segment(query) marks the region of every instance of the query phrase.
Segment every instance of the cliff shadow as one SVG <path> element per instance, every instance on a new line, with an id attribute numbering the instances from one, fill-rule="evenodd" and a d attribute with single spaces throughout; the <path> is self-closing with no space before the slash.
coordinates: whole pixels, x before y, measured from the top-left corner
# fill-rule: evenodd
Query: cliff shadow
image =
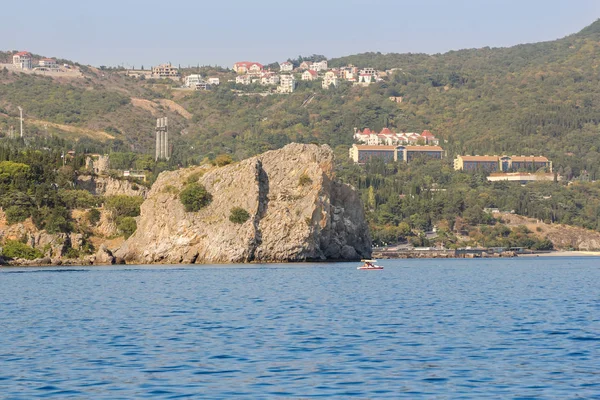
<path id="1" fill-rule="evenodd" d="M 254 227 L 254 238 L 249 252 L 248 261 L 254 261 L 257 248 L 262 244 L 262 233 L 260 227 L 260 223 L 263 218 L 267 214 L 269 201 L 269 178 L 266 172 L 262 167 L 262 161 L 257 160 L 255 176 L 258 188 L 258 209 L 253 223 Z"/>

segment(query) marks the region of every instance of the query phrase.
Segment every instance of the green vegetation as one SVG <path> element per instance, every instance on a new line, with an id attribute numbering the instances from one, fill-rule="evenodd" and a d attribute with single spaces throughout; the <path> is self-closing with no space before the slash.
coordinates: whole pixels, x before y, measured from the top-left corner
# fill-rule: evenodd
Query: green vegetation
<path id="1" fill-rule="evenodd" d="M 491 243 L 524 244 L 530 247 L 549 247 L 534 234 L 512 229 L 510 233 L 483 208 L 498 208 L 552 223 L 561 223 L 600 230 L 600 173 L 600 84 L 596 56 L 600 51 L 600 20 L 576 34 L 559 40 L 511 47 L 461 50 L 436 55 L 367 53 L 329 60 L 330 67 L 351 64 L 386 71 L 381 81 L 364 88 L 345 82 L 335 89 L 321 90 L 319 82 L 299 82 L 297 90 L 288 96 L 246 96 L 257 87 L 239 87 L 227 81 L 234 73 L 225 69 L 199 66 L 186 72 L 219 75 L 224 83 L 213 90 L 184 93 L 172 91 L 172 82 L 140 81 L 120 75 L 117 70 L 106 69 L 101 77 L 92 69 L 85 69 L 86 79 L 66 84 L 39 77 L 0 71 L 0 114 L 0 137 L 6 137 L 11 125 L 17 126 L 18 104 L 26 108 L 28 141 L 2 139 L 0 146 L 0 202 L 11 224 L 31 217 L 36 225 L 58 231 L 74 230 L 69 214 L 73 208 L 100 206 L 102 199 L 90 197 L 73 186 L 75 174 L 83 168 L 84 159 L 79 155 L 67 161 L 60 156 L 66 151 L 111 153 L 111 168 L 146 170 L 151 183 L 161 171 L 207 162 L 222 166 L 293 142 L 327 144 L 335 148 L 337 177 L 357 188 L 362 196 L 375 244 L 409 241 L 417 245 L 430 244 L 423 232 L 438 228 L 439 242 L 456 247 L 468 241 L 482 245 Z M 443 161 L 416 160 L 409 165 L 373 162 L 360 167 L 347 160 L 354 128 L 379 131 L 386 126 L 399 131 L 418 132 L 428 128 L 440 139 L 447 154 Z M 457 154 L 541 154 L 551 159 L 557 172 L 572 182 L 571 186 L 561 182 L 537 182 L 523 187 L 515 183 L 487 183 L 485 173 L 454 172 L 451 161 Z M 40 126 L 27 123 L 27 119 L 37 119 L 104 131 L 117 139 L 107 142 L 78 137 L 77 142 L 51 138 Z M 129 98 L 140 98 L 169 118 L 173 154 L 169 161 L 154 162 L 153 113 Z M 210 202 L 210 195 L 198 182 L 200 177 L 190 176 L 182 192 L 169 185 L 164 190 L 179 196 L 187 211 L 196 211 Z M 133 218 L 140 206 L 111 203 L 117 200 L 105 199 L 105 206 L 115 208 L 116 219 Z M 166 106 L 164 100 L 172 100 L 192 114 L 190 120 Z M 322 59 L 320 54 L 291 60 L 294 64 Z M 50 126 L 50 133 L 65 137 L 69 133 Z M 299 177 L 298 186 L 310 185 L 309 177 Z M 402 98 L 402 102 L 390 101 L 391 96 Z"/>
<path id="2" fill-rule="evenodd" d="M 7 240 L 2 247 L 2 256 L 6 258 L 12 259 L 19 258 L 30 260 L 40 258 L 44 255 L 40 251 L 33 248 L 21 242 L 12 240 Z"/>
<path id="3" fill-rule="evenodd" d="M 212 195 L 208 192 L 204 186 L 198 183 L 190 183 L 180 192 L 180 199 L 185 208 L 186 212 L 197 212 L 202 208 L 208 205 L 212 200 Z"/>
<path id="4" fill-rule="evenodd" d="M 250 217 L 250 214 L 244 209 L 240 207 L 235 207 L 230 210 L 230 213 L 229 220 L 234 223 L 238 224 L 242 224 L 246 222 Z"/>
<path id="5" fill-rule="evenodd" d="M 299 178 L 299 183 L 298 181 L 299 186 L 307 186 L 311 184 L 312 184 L 312 179 L 305 173 L 303 173 Z"/>
<path id="6" fill-rule="evenodd" d="M 130 237 L 136 230 L 137 228 L 137 224 L 135 218 L 131 217 L 123 217 L 119 222 L 117 227 L 119 231 L 123 234 L 126 239 Z"/>

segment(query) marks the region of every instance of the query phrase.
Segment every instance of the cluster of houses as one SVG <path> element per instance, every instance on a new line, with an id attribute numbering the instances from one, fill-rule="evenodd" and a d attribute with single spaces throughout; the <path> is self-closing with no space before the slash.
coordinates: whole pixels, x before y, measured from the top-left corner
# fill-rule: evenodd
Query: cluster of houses
<path id="1" fill-rule="evenodd" d="M 38 60 L 38 64 L 36 65 L 33 64 L 33 57 L 30 52 L 25 51 L 21 51 L 13 55 L 12 64 L 14 68 L 22 70 L 52 71 L 58 72 L 65 68 L 69 69 L 71 67 L 67 64 L 59 65 L 55 58 L 42 58 Z"/>
<path id="2" fill-rule="evenodd" d="M 439 145 L 440 141 L 429 130 L 424 130 L 421 134 L 415 133 L 396 133 L 385 127 L 379 133 L 366 128 L 362 131 L 355 129 L 354 140 L 361 144 L 354 144 L 348 153 L 355 163 L 365 163 L 375 159 L 381 159 L 385 162 L 409 162 L 417 156 L 424 156 L 436 159 L 443 159 L 444 151 Z M 552 173 L 552 162 L 544 156 L 512 156 L 502 155 L 466 156 L 458 155 L 454 161 L 454 169 L 468 171 L 484 171 L 489 172 L 488 181 L 512 181 L 524 183 L 535 181 L 549 181 L 562 178 Z"/>
<path id="3" fill-rule="evenodd" d="M 425 130 L 420 134 L 412 132 L 413 133 L 400 133 L 392 132 L 388 127 L 384 128 L 378 133 L 367 128 L 362 131 L 355 129 L 354 140 L 358 142 L 373 146 L 380 145 L 386 145 L 390 146 L 402 144 L 409 144 L 414 145 L 418 144 L 427 145 L 439 145 L 439 141 L 429 130 Z"/>
<path id="4" fill-rule="evenodd" d="M 439 140 L 430 131 L 426 130 L 420 134 L 414 133 L 396 133 L 387 128 L 378 133 L 366 128 L 362 131 L 355 129 L 354 140 L 364 144 L 354 144 L 348 153 L 355 163 L 364 163 L 376 159 L 381 159 L 385 162 L 409 162 L 416 157 L 427 157 L 437 159 L 442 159 L 444 151 L 439 145 Z"/>
<path id="5" fill-rule="evenodd" d="M 181 82 L 182 78 L 178 67 L 173 66 L 171 63 L 166 63 L 155 66 L 148 70 L 140 69 L 130 69 L 124 72 L 126 75 L 138 78 L 151 79 L 170 79 L 176 82 Z M 208 90 L 212 86 L 220 85 L 220 79 L 217 77 L 203 77 L 199 74 L 191 74 L 183 78 L 183 88 L 198 90 Z"/>
<path id="6" fill-rule="evenodd" d="M 340 68 L 329 68 L 327 60 L 313 62 L 303 61 L 299 66 L 295 68 L 293 63 L 287 61 L 279 64 L 279 72 L 266 69 L 261 63 L 245 61 L 233 64 L 233 70 L 239 75 L 235 78 L 237 84 L 247 85 L 255 83 L 266 86 L 273 86 L 278 85 L 277 92 L 282 93 L 290 93 L 294 91 L 297 80 L 308 81 L 312 81 L 321 80 L 321 85 L 323 89 L 328 89 L 332 86 L 337 87 L 342 79 L 360 85 L 367 85 L 380 80 L 378 73 L 372 68 L 359 69 L 351 65 Z"/>

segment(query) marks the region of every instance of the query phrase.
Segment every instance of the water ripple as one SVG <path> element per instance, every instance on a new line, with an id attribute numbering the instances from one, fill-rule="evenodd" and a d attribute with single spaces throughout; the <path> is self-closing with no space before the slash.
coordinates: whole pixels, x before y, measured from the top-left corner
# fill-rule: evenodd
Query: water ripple
<path id="1" fill-rule="evenodd" d="M 597 362 L 600 357 L 600 302 L 596 294 L 600 275 L 599 259 L 539 259 L 531 260 L 389 260 L 381 274 L 357 272 L 354 264 L 269 265 L 202 267 L 131 266 L 21 269 L 0 268 L 0 280 L 2 333 L 0 337 L 0 397 L 10 399 L 53 398 L 160 398 L 169 399 L 192 398 L 385 398 L 390 399 L 441 398 L 464 399 L 496 398 L 529 399 L 554 398 L 598 398 L 600 377 Z"/>

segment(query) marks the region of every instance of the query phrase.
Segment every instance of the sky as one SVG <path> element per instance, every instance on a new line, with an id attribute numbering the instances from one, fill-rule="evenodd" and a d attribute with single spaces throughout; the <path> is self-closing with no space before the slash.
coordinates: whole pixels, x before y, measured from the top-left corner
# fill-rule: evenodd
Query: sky
<path id="1" fill-rule="evenodd" d="M 76 0 L 30 1 L 5 1 L 0 10 L 0 51 L 23 50 L 49 57 L 64 58 L 84 64 L 144 68 L 168 62 L 176 66 L 216 65 L 231 66 L 235 61 L 279 62 L 302 55 L 321 54 L 331 58 L 366 52 L 426 53 L 432 54 L 467 48 L 498 47 L 557 39 L 576 32 L 600 18 L 600 0 L 303 0 L 297 1 L 275 0 L 205 0 L 155 1 L 103 0 L 91 2 Z"/>

